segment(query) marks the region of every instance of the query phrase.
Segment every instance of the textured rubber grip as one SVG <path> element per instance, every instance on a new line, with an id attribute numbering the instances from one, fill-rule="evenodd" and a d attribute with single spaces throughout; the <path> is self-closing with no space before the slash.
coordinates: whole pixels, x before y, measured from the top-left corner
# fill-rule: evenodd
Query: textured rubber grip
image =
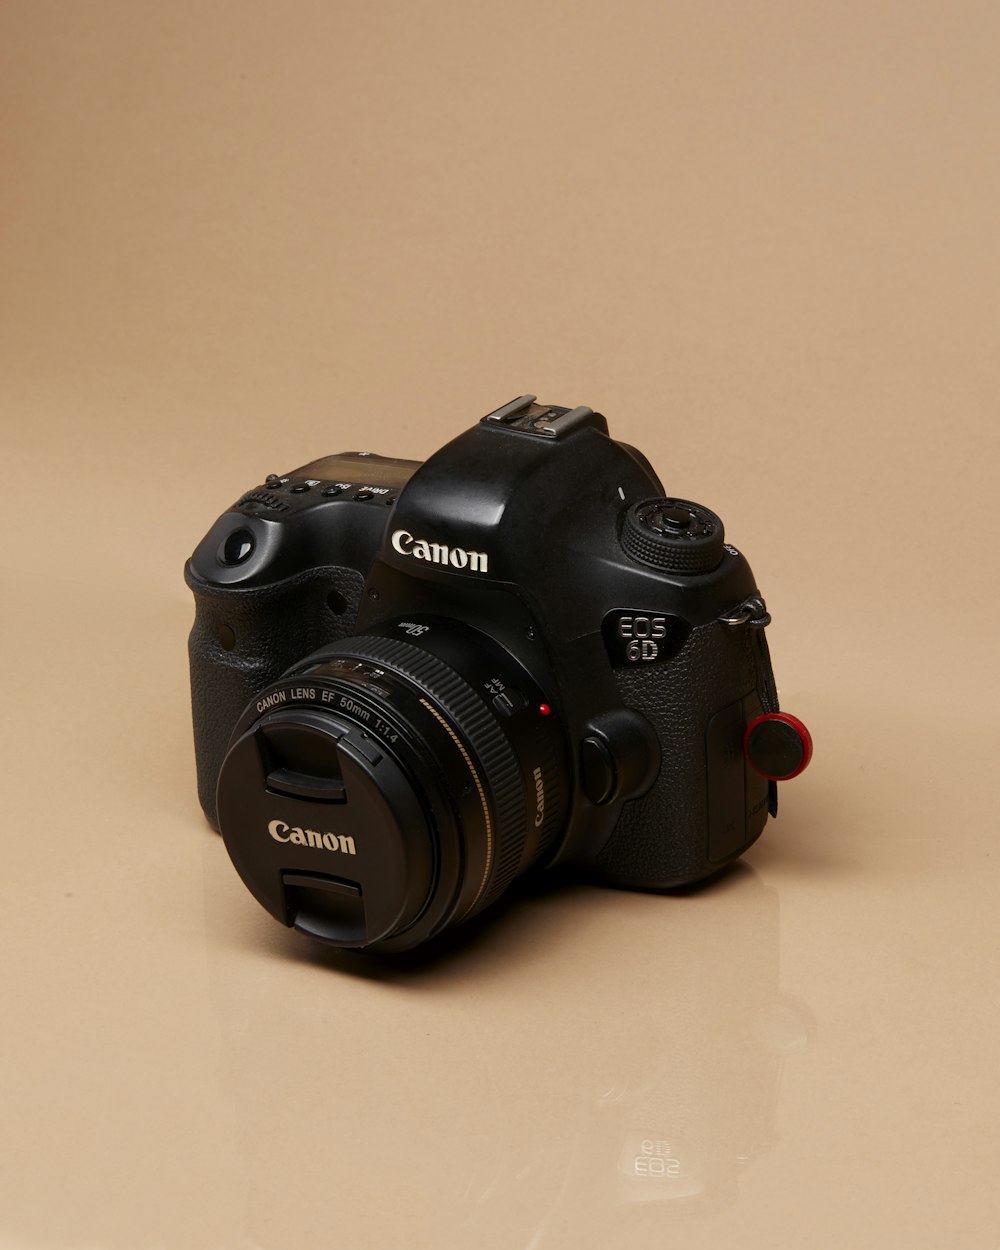
<path id="1" fill-rule="evenodd" d="M 195 596 L 195 619 L 189 638 L 192 709 L 199 800 L 210 822 L 217 828 L 216 787 L 221 766 L 236 721 L 255 696 L 293 665 L 318 648 L 352 634 L 365 581 L 356 569 L 328 565 L 265 587 L 249 589 L 211 587 L 185 570 L 186 579 Z"/>
<path id="2" fill-rule="evenodd" d="M 661 742 L 662 760 L 658 778 L 646 796 L 627 802 L 612 835 L 597 858 L 598 871 L 609 881 L 644 888 L 664 888 L 694 881 L 717 870 L 725 860 L 711 857 L 709 844 L 710 804 L 743 814 L 753 811 L 758 828 L 725 859 L 735 858 L 759 833 L 768 799 L 764 780 L 746 782 L 741 750 L 737 761 L 728 754 L 709 758 L 709 727 L 713 717 L 747 698 L 754 705 L 759 659 L 750 627 L 732 627 L 715 621 L 693 629 L 681 650 L 668 664 L 656 669 L 632 667 L 617 670 L 617 682 L 623 703 L 641 712 L 651 723 Z"/>

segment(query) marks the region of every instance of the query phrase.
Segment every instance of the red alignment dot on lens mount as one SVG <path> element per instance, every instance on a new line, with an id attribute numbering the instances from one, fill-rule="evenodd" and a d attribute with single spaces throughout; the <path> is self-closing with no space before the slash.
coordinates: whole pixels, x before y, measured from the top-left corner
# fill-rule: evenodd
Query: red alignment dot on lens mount
<path id="1" fill-rule="evenodd" d="M 539 706 L 539 713 L 544 716 L 549 716 L 551 713 L 551 707 L 545 703 L 541 703 Z"/>
<path id="2" fill-rule="evenodd" d="M 753 770 L 770 780 L 789 780 L 797 776 L 807 767 L 812 755 L 813 746 L 811 736 L 805 724 L 795 716 L 782 712 L 763 714 L 753 720 L 747 728 L 744 738 L 744 753 Z"/>

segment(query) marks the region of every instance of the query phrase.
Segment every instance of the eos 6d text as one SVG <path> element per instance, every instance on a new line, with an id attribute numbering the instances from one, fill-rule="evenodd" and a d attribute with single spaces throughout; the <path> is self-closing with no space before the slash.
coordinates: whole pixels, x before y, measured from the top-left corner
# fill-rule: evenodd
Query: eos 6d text
<path id="1" fill-rule="evenodd" d="M 637 615 L 621 617 L 618 624 L 619 635 L 624 639 L 630 640 L 626 650 L 628 661 L 653 661 L 659 656 L 659 646 L 656 640 L 665 638 L 668 634 L 665 617 L 652 617 Z"/>

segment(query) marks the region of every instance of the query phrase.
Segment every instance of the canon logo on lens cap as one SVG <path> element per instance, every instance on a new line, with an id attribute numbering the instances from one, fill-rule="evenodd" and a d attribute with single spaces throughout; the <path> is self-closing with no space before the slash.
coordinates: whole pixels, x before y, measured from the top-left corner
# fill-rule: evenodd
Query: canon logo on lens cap
<path id="1" fill-rule="evenodd" d="M 270 837 L 279 842 L 288 843 L 356 855 L 356 846 L 352 836 L 320 832 L 295 826 L 290 827 L 285 821 L 273 820 L 267 826 Z"/>

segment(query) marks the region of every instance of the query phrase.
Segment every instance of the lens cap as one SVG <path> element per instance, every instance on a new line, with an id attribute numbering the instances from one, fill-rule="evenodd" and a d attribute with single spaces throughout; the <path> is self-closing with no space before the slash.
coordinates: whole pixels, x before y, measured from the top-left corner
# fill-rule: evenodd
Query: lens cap
<path id="1" fill-rule="evenodd" d="M 416 791 L 396 759 L 375 739 L 344 718 L 317 709 L 294 707 L 264 715 L 232 745 L 220 772 L 217 800 L 220 825 L 228 852 L 248 889 L 280 922 L 336 945 L 364 947 L 406 927 L 420 914 L 431 892 L 434 862 L 431 831 Z"/>

